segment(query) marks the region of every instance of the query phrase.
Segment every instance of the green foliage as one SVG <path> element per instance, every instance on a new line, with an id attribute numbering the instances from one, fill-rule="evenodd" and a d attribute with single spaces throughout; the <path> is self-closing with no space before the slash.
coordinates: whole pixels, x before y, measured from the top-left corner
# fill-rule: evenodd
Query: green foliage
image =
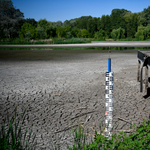
<path id="1" fill-rule="evenodd" d="M 129 37 L 133 38 L 137 30 L 138 24 L 139 26 L 138 19 L 138 14 L 136 13 L 129 13 L 125 14 L 123 18 L 125 19 L 126 27 L 125 25 L 126 32 L 126 36 Z"/>
<path id="2" fill-rule="evenodd" d="M 46 32 L 46 29 L 49 23 L 46 19 L 40 19 L 38 22 L 38 26 L 43 27 Z"/>
<path id="3" fill-rule="evenodd" d="M 76 27 L 74 27 L 71 31 L 71 33 L 73 37 L 80 37 L 80 34 L 79 36 L 80 32 L 80 29 Z"/>
<path id="4" fill-rule="evenodd" d="M 141 40 L 145 40 L 150 39 L 150 24 L 148 24 L 147 27 L 141 26 L 143 25 L 138 26 L 138 30 L 135 35 L 135 38 L 140 41 Z"/>
<path id="5" fill-rule="evenodd" d="M 10 39 L 10 38 L 15 37 L 17 37 L 19 35 L 19 31 L 22 25 L 22 23 L 21 23 L 23 19 L 23 17 L 24 17 L 22 12 L 20 12 L 20 10 L 15 8 L 13 5 L 12 1 L 10 0 L 0 0 L 0 38 L 6 38 L 6 37 Z"/>
<path id="6" fill-rule="evenodd" d="M 130 38 L 135 38 L 135 34 L 137 40 L 142 40 L 142 39 L 146 40 L 150 38 L 149 31 L 149 27 L 144 30 L 143 36 L 141 30 L 137 33 L 138 26 L 142 25 L 146 28 L 150 22 L 150 6 L 139 13 L 130 13 L 132 12 L 125 9 L 113 9 L 111 13 L 111 15 L 102 15 L 101 17 L 83 16 L 62 22 L 60 21 L 54 22 L 50 22 L 45 19 L 42 19 L 37 22 L 32 18 L 23 19 L 23 14 L 19 9 L 15 9 L 11 0 L 0 0 L 0 29 L 1 27 L 0 34 L 0 39 L 9 38 L 9 39 L 13 38 L 17 38 L 20 36 L 21 38 L 34 39 L 42 39 L 53 38 L 57 36 L 59 38 L 67 38 L 78 37 L 88 38 L 86 37 L 93 38 L 100 39 L 100 40 L 109 38 L 113 36 L 115 38 L 113 39 Z M 120 28 L 125 30 L 124 34 L 120 37 L 119 35 L 119 31 L 114 31 L 114 29 L 120 29 Z M 24 29 L 23 30 L 25 22 L 28 26 L 26 24 L 26 29 Z M 103 35 L 102 31 L 105 31 L 105 35 Z M 31 26 L 29 26 L 30 23 Z"/>
<path id="7" fill-rule="evenodd" d="M 73 132 L 74 141 L 73 150 L 81 150 L 85 149 L 85 145 L 86 143 L 87 137 L 84 133 L 84 127 L 83 129 L 79 123 L 79 127 L 77 129 L 77 126 Z M 69 150 L 70 150 L 72 149 L 68 147 Z"/>
<path id="8" fill-rule="evenodd" d="M 85 29 L 82 29 L 81 33 L 81 37 L 86 38 L 89 36 L 89 31 Z"/>
<path id="9" fill-rule="evenodd" d="M 109 37 L 110 37 L 111 27 L 111 20 L 110 16 L 106 15 L 107 16 L 103 15 L 102 16 L 102 17 L 97 20 L 97 29 L 100 30 L 101 30 L 101 29 L 105 31 L 105 34 Z"/>
<path id="10" fill-rule="evenodd" d="M 58 26 L 56 30 L 56 33 L 58 38 L 67 37 L 67 32 L 70 32 L 71 29 L 71 27 L 69 26 Z M 72 33 L 70 33 L 70 34 L 71 34 Z"/>
<path id="11" fill-rule="evenodd" d="M 41 34 L 38 34 L 37 38 L 41 39 L 42 38 L 42 39 L 54 37 L 56 36 L 56 30 L 57 26 L 54 24 L 50 22 L 49 23 L 46 19 L 42 19 L 38 21 L 37 26 L 37 30 L 43 30 L 39 32 L 41 33 L 42 31 L 42 37 L 41 35 Z"/>
<path id="12" fill-rule="evenodd" d="M 55 38 L 53 39 L 55 44 L 70 44 L 83 43 L 90 43 L 91 41 L 91 40 L 84 38 L 74 38 L 66 39 L 60 38 L 62 39 Z"/>
<path id="13" fill-rule="evenodd" d="M 150 24 L 150 6 L 147 7 L 149 8 L 146 8 L 140 13 L 139 20 L 141 24 L 141 25 L 146 26 L 149 24 Z"/>
<path id="14" fill-rule="evenodd" d="M 94 34 L 94 38 L 100 40 L 104 40 L 106 36 L 106 34 L 104 30 L 101 29 Z"/>
<path id="15" fill-rule="evenodd" d="M 140 41 L 140 40 L 144 40 L 145 36 L 144 35 L 145 31 L 145 27 L 141 25 L 142 26 L 138 26 L 138 30 L 135 35 L 135 38 Z"/>
<path id="16" fill-rule="evenodd" d="M 94 34 L 97 30 L 97 18 L 91 18 L 93 19 L 88 20 L 87 25 L 87 29 L 89 32 L 89 36 L 90 38 L 94 37 Z"/>
<path id="17" fill-rule="evenodd" d="M 46 32 L 45 32 L 43 27 L 38 26 L 36 29 L 37 33 L 36 37 L 39 39 L 45 39 L 46 37 Z"/>
<path id="18" fill-rule="evenodd" d="M 113 9 L 111 13 L 111 15 L 115 15 L 123 17 L 125 14 L 130 14 L 132 12 L 125 9 Z"/>
<path id="19" fill-rule="evenodd" d="M 90 142 L 92 143 L 86 143 L 85 139 L 86 139 L 85 135 L 82 131 L 81 133 L 81 128 L 80 125 L 78 131 L 76 128 L 73 135 L 75 135 L 74 137 L 74 141 L 75 143 L 72 148 L 69 148 L 69 150 L 74 150 L 81 149 L 81 144 L 82 146 L 82 150 L 99 150 L 101 149 L 106 150 L 110 149 L 117 150 L 127 150 L 125 149 L 136 150 L 140 149 L 143 150 L 150 149 L 150 116 L 148 121 L 144 120 L 144 122 L 132 133 L 128 135 L 122 131 L 123 132 L 119 132 L 119 134 L 113 134 L 111 138 L 109 139 L 102 134 L 102 131 L 99 135 L 96 131 L 95 133 L 95 137 L 93 141 Z M 131 126 L 131 128 L 135 127 L 135 125 L 133 126 Z"/>
<path id="20" fill-rule="evenodd" d="M 16 110 L 17 112 L 17 107 L 15 107 L 15 112 L 14 117 L 10 119 L 8 115 L 7 121 L 6 119 L 2 122 L 1 126 L 0 135 L 0 149 L 3 150 L 7 150 L 5 149 L 12 150 L 30 150 L 35 149 L 35 140 L 36 134 L 33 135 L 32 129 L 28 132 L 27 127 L 26 129 L 23 133 L 22 129 L 22 125 L 26 116 L 25 114 L 26 110 L 21 114 L 17 117 Z M 30 138 L 33 137 L 32 139 Z"/>
<path id="21" fill-rule="evenodd" d="M 30 24 L 35 27 L 37 27 L 37 21 L 34 21 L 36 20 L 32 18 L 28 18 L 24 20 L 26 21 L 25 22 L 29 23 Z"/>
<path id="22" fill-rule="evenodd" d="M 35 39 L 36 37 L 37 32 L 36 31 L 35 27 L 28 23 L 24 23 L 23 26 L 22 26 L 20 31 L 19 32 L 20 38 L 24 38 Z"/>
<path id="23" fill-rule="evenodd" d="M 113 29 L 111 33 L 111 37 L 115 40 L 123 38 L 125 38 L 125 34 L 124 36 L 125 32 L 125 30 L 124 29 L 120 27 L 121 28 L 115 29 Z"/>
<path id="24" fill-rule="evenodd" d="M 124 9 L 113 9 L 111 15 L 110 14 L 111 26 L 112 31 L 113 29 L 117 29 L 121 27 L 121 28 L 125 29 L 126 25 L 126 23 L 123 16 L 127 13 L 129 13 L 131 12 Z"/>
<path id="25" fill-rule="evenodd" d="M 82 16 L 76 20 L 77 24 L 77 27 L 80 29 L 87 29 L 87 24 L 88 20 L 92 19 L 92 17 L 90 16 Z"/>
<path id="26" fill-rule="evenodd" d="M 148 24 L 144 31 L 145 31 L 144 35 L 145 33 L 145 39 L 150 39 L 150 24 Z"/>

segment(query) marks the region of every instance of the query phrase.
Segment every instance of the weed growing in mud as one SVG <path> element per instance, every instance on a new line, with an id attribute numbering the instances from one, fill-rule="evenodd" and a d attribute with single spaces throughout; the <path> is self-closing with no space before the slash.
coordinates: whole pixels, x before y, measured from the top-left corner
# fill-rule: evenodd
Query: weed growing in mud
<path id="1" fill-rule="evenodd" d="M 31 150 L 35 149 L 35 140 L 36 134 L 33 135 L 32 128 L 28 133 L 27 127 L 24 133 L 22 130 L 22 125 L 24 121 L 25 117 L 26 110 L 21 114 L 17 117 L 16 113 L 17 109 L 17 107 L 15 107 L 15 115 L 10 120 L 9 116 L 1 123 L 0 138 L 0 149 L 3 150 Z"/>
<path id="2" fill-rule="evenodd" d="M 149 114 L 149 119 L 148 121 L 144 120 L 142 124 L 138 127 L 137 127 L 135 131 L 134 131 L 128 135 L 124 132 L 122 131 L 118 133 L 120 134 L 113 134 L 111 139 L 108 139 L 110 138 L 104 136 L 102 130 L 101 130 L 99 135 L 96 131 L 95 134 L 94 140 L 91 141 L 91 143 L 87 143 L 84 145 L 80 146 L 81 144 L 79 143 L 85 143 L 84 141 L 82 142 L 82 137 L 84 137 L 84 133 L 79 131 L 81 127 L 80 127 L 74 131 L 76 136 L 74 136 L 74 142 L 77 143 L 72 146 L 74 147 L 69 147 L 69 150 L 107 150 L 128 150 L 126 149 L 135 150 L 139 149 L 143 150 L 150 149 L 150 116 Z M 134 125 L 129 128 L 132 128 L 130 129 L 135 128 L 135 123 Z"/>

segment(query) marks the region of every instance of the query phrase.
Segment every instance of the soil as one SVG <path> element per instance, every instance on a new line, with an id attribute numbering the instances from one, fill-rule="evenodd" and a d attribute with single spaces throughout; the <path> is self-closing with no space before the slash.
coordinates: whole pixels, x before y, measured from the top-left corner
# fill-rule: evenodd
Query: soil
<path id="1" fill-rule="evenodd" d="M 14 115 L 15 106 L 17 106 L 17 112 L 20 113 L 27 107 L 27 116 L 23 125 L 23 127 L 32 127 L 34 132 L 37 132 L 37 149 L 47 149 L 54 148 L 56 144 L 60 144 L 60 149 L 67 149 L 67 145 L 72 145 L 73 139 L 71 127 L 78 125 L 79 121 L 84 127 L 89 129 L 89 135 L 94 137 L 95 130 L 99 132 L 100 131 L 99 124 L 102 123 L 102 128 L 104 128 L 105 112 L 105 72 L 107 72 L 107 60 L 109 55 L 107 51 L 93 50 L 58 50 L 54 51 L 50 50 L 25 50 L 19 51 L 0 50 L 0 120 L 6 117 L 8 112 L 10 117 Z M 138 66 L 137 51 L 111 51 L 112 70 L 115 78 L 114 83 L 113 121 L 113 125 L 119 124 L 118 127 L 114 128 L 114 132 L 121 130 L 130 130 L 130 126 L 131 120 L 138 126 L 144 119 L 148 120 L 150 112 L 150 97 L 144 98 L 147 92 L 140 93 L 140 84 L 137 80 L 137 68 Z"/>

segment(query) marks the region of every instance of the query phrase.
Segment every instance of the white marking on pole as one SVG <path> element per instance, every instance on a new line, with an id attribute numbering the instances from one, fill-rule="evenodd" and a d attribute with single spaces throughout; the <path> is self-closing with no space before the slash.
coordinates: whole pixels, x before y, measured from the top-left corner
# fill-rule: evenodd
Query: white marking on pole
<path id="1" fill-rule="evenodd" d="M 112 128 L 113 112 L 112 114 L 113 110 L 113 101 L 114 85 L 114 73 L 112 72 L 106 72 L 105 75 L 105 127 L 106 125 L 105 130 L 105 136 L 111 138 L 112 134 Z"/>

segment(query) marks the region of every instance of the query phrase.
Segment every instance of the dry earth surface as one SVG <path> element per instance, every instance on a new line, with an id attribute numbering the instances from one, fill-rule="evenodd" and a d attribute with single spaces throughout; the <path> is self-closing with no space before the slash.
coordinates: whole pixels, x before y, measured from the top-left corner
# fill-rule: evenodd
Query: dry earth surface
<path id="1" fill-rule="evenodd" d="M 94 132 L 95 130 L 99 131 L 99 122 L 103 122 L 102 126 L 104 127 L 105 103 L 105 73 L 107 70 L 107 61 L 108 55 L 107 51 L 93 50 L 73 50 L 67 51 L 63 50 L 59 51 L 41 50 L 26 50 L 18 51 L 0 50 L 0 120 L 6 117 L 8 112 L 10 116 L 14 116 L 14 110 L 17 105 L 17 112 L 20 113 L 27 107 L 27 116 L 23 127 L 32 127 L 34 132 L 37 132 L 37 149 L 53 149 L 56 144 L 60 144 L 60 149 L 64 150 L 67 149 L 67 144 L 71 146 L 73 139 L 70 127 L 72 127 L 80 122 L 86 129 L 89 128 L 89 135 L 94 136 Z M 140 83 L 137 82 L 137 51 L 132 52 L 128 51 L 120 52 L 113 51 L 111 54 L 112 64 L 112 70 L 115 75 L 114 87 L 113 122 L 114 125 L 119 123 L 118 127 L 114 129 L 114 132 L 120 130 L 129 130 L 131 120 L 138 125 L 145 119 L 148 119 L 150 112 L 150 96 L 146 99 L 142 97 L 147 93 L 140 93 Z"/>

